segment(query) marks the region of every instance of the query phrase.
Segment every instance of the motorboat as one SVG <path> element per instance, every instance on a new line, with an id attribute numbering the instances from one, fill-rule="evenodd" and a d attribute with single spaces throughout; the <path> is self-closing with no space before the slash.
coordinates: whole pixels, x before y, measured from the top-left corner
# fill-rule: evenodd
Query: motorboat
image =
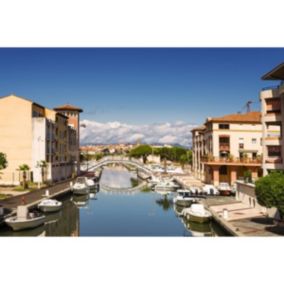
<path id="1" fill-rule="evenodd" d="M 10 213 L 11 215 L 12 210 L 7 208 L 5 208 L 0 205 L 0 225 L 4 224 L 5 222 L 5 217 L 7 217 Z"/>
<path id="2" fill-rule="evenodd" d="M 35 228 L 44 224 L 46 216 L 38 212 L 29 212 L 27 206 L 18 206 L 17 209 L 17 215 L 12 217 L 7 218 L 5 219 L 5 223 L 15 231 L 17 231 Z"/>
<path id="3" fill-rule="evenodd" d="M 180 186 L 176 184 L 176 183 L 171 180 L 163 180 L 161 181 L 154 187 L 155 191 L 164 191 L 162 190 L 168 191 L 172 191 L 180 187 Z"/>
<path id="4" fill-rule="evenodd" d="M 219 191 L 218 190 L 215 186 L 210 184 L 207 184 L 203 186 L 202 191 L 204 194 L 209 195 L 219 195 Z"/>
<path id="5" fill-rule="evenodd" d="M 38 205 L 38 208 L 43 212 L 47 213 L 48 212 L 56 212 L 62 209 L 62 202 L 52 199 L 44 199 L 46 200 L 42 200 Z"/>
<path id="6" fill-rule="evenodd" d="M 182 213 L 183 215 L 188 221 L 200 223 L 205 223 L 210 221 L 212 217 L 212 214 L 207 210 L 205 208 L 202 204 L 192 204 L 190 208 L 188 208 L 184 209 Z"/>
<path id="7" fill-rule="evenodd" d="M 218 187 L 218 191 L 220 192 L 220 195 L 225 196 L 230 196 L 232 193 L 232 189 L 228 183 L 223 182 L 221 183 L 220 183 Z"/>
<path id="8" fill-rule="evenodd" d="M 76 180 L 75 184 L 72 185 L 71 188 L 73 192 L 73 194 L 78 195 L 85 195 L 90 193 L 90 188 L 87 181 L 89 179 L 86 177 L 78 177 Z"/>
<path id="9" fill-rule="evenodd" d="M 192 195 L 202 195 L 202 190 L 200 188 L 196 187 L 190 187 L 189 191 L 190 191 Z"/>
<path id="10" fill-rule="evenodd" d="M 173 199 L 174 203 L 180 206 L 190 206 L 195 200 L 195 198 L 192 198 L 191 192 L 189 190 L 185 189 L 183 190 L 178 190 L 177 193 L 178 195 Z"/>
<path id="11" fill-rule="evenodd" d="M 89 178 L 87 178 L 86 183 L 87 181 L 87 185 L 88 185 L 90 190 L 92 190 L 96 189 L 98 185 L 94 180 L 95 179 Z"/>
<path id="12" fill-rule="evenodd" d="M 157 185 L 157 184 L 161 182 L 161 179 L 160 178 L 153 175 L 152 177 L 151 175 L 151 178 L 148 183 L 149 185 L 149 187 L 153 187 Z"/>

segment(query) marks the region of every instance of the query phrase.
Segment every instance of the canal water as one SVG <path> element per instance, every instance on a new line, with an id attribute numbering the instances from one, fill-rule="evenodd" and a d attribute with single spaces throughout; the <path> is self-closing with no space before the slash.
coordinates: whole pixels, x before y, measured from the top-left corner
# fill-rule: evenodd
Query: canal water
<path id="1" fill-rule="evenodd" d="M 58 213 L 47 215 L 47 220 L 46 224 L 35 229 L 18 232 L 14 232 L 4 225 L 0 229 L 0 236 L 84 236 L 88 237 L 97 236 L 168 236 L 174 236 L 187 237 L 196 236 L 200 237 L 205 236 L 222 236 L 227 234 L 214 222 L 207 224 L 198 224 L 187 222 L 183 219 L 179 217 L 177 213 L 182 208 L 175 208 L 173 204 L 173 196 L 165 197 L 149 190 L 129 190 L 126 188 L 131 188 L 135 174 L 124 169 L 107 168 L 103 171 L 100 183 L 101 185 L 99 191 L 86 196 L 77 196 L 69 195 L 62 198 L 63 204 L 63 209 Z"/>

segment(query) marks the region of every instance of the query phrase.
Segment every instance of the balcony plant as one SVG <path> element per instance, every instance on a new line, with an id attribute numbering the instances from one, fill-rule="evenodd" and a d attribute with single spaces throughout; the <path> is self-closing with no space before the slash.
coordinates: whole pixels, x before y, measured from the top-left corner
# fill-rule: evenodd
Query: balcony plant
<path id="1" fill-rule="evenodd" d="M 235 157 L 231 154 L 228 155 L 228 160 L 229 162 L 233 162 L 235 159 Z"/>

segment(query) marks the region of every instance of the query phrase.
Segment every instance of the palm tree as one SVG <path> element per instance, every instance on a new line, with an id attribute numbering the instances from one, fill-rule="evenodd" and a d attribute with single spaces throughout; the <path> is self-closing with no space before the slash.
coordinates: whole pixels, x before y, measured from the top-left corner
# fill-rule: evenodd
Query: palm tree
<path id="1" fill-rule="evenodd" d="M 27 171 L 31 170 L 30 169 L 30 168 L 27 164 L 23 164 L 19 166 L 18 171 L 23 172 L 23 185 L 24 189 L 27 189 L 28 188 L 27 179 Z"/>
<path id="2" fill-rule="evenodd" d="M 44 184 L 45 178 L 45 170 L 47 167 L 47 162 L 44 160 L 39 161 L 37 163 L 37 168 L 38 166 L 41 170 L 41 175 L 42 181 Z"/>

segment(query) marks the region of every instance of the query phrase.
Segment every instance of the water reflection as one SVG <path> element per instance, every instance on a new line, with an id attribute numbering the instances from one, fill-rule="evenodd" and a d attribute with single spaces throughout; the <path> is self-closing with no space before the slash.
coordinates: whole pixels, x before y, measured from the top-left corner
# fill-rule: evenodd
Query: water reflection
<path id="1" fill-rule="evenodd" d="M 166 211 L 170 210 L 173 206 L 173 201 L 166 196 L 168 195 L 164 195 L 163 197 L 156 200 L 156 204 L 163 208 L 164 211 Z"/>
<path id="2" fill-rule="evenodd" d="M 93 191 L 90 195 L 76 196 L 69 195 L 60 200 L 64 203 L 61 211 L 53 214 L 47 214 L 47 221 L 45 225 L 34 229 L 18 232 L 14 232 L 7 227 L 0 228 L 0 236 L 102 236 L 208 236 L 223 235 L 222 231 L 215 223 L 205 224 L 196 224 L 188 222 L 179 216 L 183 207 L 174 206 L 171 196 L 162 196 L 154 192 L 145 193 L 141 192 L 132 193 L 122 189 L 119 183 L 117 191 L 107 192 L 100 191 L 100 192 Z M 126 178 L 129 183 L 122 181 L 124 187 L 130 184 L 132 174 L 125 171 L 120 171 L 109 169 L 104 171 L 102 177 L 104 181 L 109 180 L 109 173 L 112 179 L 120 182 Z M 112 182 L 112 186 L 116 183 Z M 123 178 L 119 176 L 122 174 Z"/>

